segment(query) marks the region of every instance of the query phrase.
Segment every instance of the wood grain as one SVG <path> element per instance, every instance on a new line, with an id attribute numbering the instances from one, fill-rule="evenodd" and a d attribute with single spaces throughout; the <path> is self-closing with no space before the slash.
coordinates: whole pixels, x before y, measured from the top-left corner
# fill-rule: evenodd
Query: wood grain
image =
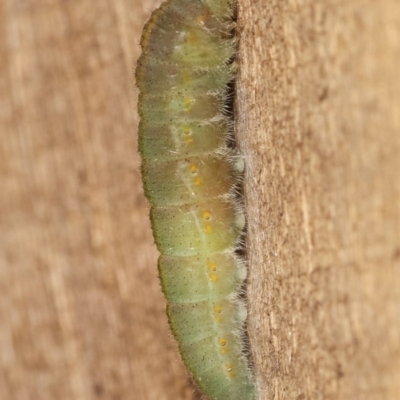
<path id="1" fill-rule="evenodd" d="M 336 399 L 397 400 L 400 396 L 400 140 L 400 4 L 396 1 L 355 0 L 351 2 L 335 0 L 241 0 L 239 5 L 240 71 L 237 86 L 237 137 L 247 163 L 245 185 L 248 222 L 250 337 L 261 399 Z M 199 398 L 187 376 L 169 331 L 155 265 L 157 254 L 150 231 L 148 207 L 141 188 L 136 139 L 137 121 L 133 68 L 139 53 L 139 38 L 144 23 L 159 1 L 129 0 L 0 0 L 0 398 L 6 400 L 184 400 Z"/>
<path id="2" fill-rule="evenodd" d="M 253 356 L 262 399 L 308 399 L 375 400 L 400 399 L 400 83 L 398 76 L 400 61 L 400 3 L 396 1 L 279 1 L 243 0 L 239 13 L 241 34 L 240 73 L 237 88 L 237 133 L 247 166 L 245 185 L 248 219 L 248 251 L 251 270 L 249 293 L 250 314 L 249 325 Z"/>

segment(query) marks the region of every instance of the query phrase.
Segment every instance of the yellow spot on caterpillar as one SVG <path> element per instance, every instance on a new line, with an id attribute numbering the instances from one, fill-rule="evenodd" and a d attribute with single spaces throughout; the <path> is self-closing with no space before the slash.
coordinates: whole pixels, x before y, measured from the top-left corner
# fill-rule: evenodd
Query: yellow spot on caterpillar
<path id="1" fill-rule="evenodd" d="M 225 354 L 228 353 L 228 349 L 226 348 L 227 342 L 228 341 L 224 338 L 220 338 L 219 340 L 219 344 L 221 347 L 221 353 Z"/>
<path id="2" fill-rule="evenodd" d="M 237 373 L 233 372 L 233 369 L 232 364 L 226 364 L 225 368 L 227 373 L 228 373 L 230 377 L 235 377 Z"/>
<path id="3" fill-rule="evenodd" d="M 211 219 L 211 213 L 209 211 L 205 210 L 202 213 L 203 219 L 208 221 L 209 220 Z"/>
<path id="4" fill-rule="evenodd" d="M 192 131 L 189 125 L 186 124 L 181 126 L 182 131 L 185 135 L 189 135 L 193 132 Z"/>
<path id="5" fill-rule="evenodd" d="M 215 317 L 217 322 L 220 323 L 222 322 L 222 318 L 220 314 L 222 313 L 222 307 L 219 305 L 215 305 L 214 308 Z"/>
<path id="6" fill-rule="evenodd" d="M 210 221 L 211 219 L 211 213 L 209 211 L 205 210 L 202 212 L 202 216 L 205 221 Z M 204 227 L 204 231 L 207 233 L 212 233 L 213 231 L 212 226 L 208 223 L 206 222 Z"/>
<path id="7" fill-rule="evenodd" d="M 184 103 L 186 111 L 190 111 L 192 107 L 192 103 L 194 103 L 194 99 L 189 97 L 185 97 L 184 99 Z"/>
<path id="8" fill-rule="evenodd" d="M 215 273 L 217 270 L 216 264 L 213 262 L 209 262 L 208 264 L 209 274 L 209 278 L 212 282 L 216 282 L 218 281 L 218 277 Z"/>
<path id="9" fill-rule="evenodd" d="M 208 263 L 208 267 L 211 271 L 215 272 L 217 269 L 216 264 L 214 262 L 210 262 Z"/>
<path id="10" fill-rule="evenodd" d="M 194 174 L 196 174 L 198 170 L 198 168 L 196 164 L 191 164 L 189 168 L 191 173 Z"/>
<path id="11" fill-rule="evenodd" d="M 196 178 L 195 181 L 195 185 L 198 186 L 202 185 L 203 181 L 203 179 L 201 178 Z"/>
<path id="12" fill-rule="evenodd" d="M 183 125 L 181 128 L 182 131 L 185 137 L 185 140 L 187 144 L 189 144 L 193 143 L 193 139 L 191 137 L 192 133 L 192 129 L 187 125 Z"/>

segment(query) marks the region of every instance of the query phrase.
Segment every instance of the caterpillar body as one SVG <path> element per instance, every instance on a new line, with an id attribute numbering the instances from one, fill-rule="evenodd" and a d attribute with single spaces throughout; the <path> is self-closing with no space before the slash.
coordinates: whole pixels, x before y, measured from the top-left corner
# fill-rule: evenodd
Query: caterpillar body
<path id="1" fill-rule="evenodd" d="M 142 174 L 145 193 L 151 204 L 151 221 L 156 244 L 161 254 L 158 264 L 160 279 L 167 302 L 167 313 L 171 329 L 177 340 L 182 357 L 199 388 L 213 400 L 255 400 L 255 390 L 245 353 L 242 334 L 247 312 L 240 294 L 246 275 L 245 265 L 236 252 L 240 242 L 245 219 L 235 196 L 244 165 L 229 144 L 232 121 L 225 110 L 228 96 L 227 88 L 236 73 L 233 59 L 236 49 L 236 40 L 232 33 L 234 28 L 232 0 L 167 0 L 152 15 L 144 29 L 141 41 L 142 51 L 136 70 L 137 85 L 140 90 L 138 108 L 141 119 L 139 127 L 139 150 L 142 156 Z"/>

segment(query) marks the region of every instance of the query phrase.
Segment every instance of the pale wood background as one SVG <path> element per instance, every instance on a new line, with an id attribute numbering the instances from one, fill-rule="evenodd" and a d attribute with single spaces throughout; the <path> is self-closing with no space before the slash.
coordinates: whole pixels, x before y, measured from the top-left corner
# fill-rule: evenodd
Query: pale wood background
<path id="1" fill-rule="evenodd" d="M 237 135 L 247 163 L 245 186 L 249 224 L 248 247 L 251 270 L 249 282 L 249 330 L 261 399 L 399 400 L 400 396 L 400 79 L 400 3 L 396 0 L 267 0 L 241 0 L 239 7 L 240 47 L 240 70 L 237 87 Z M 5 400 L 186 400 L 199 398 L 188 379 L 167 326 L 155 265 L 156 257 L 138 171 L 136 95 L 133 73 L 141 30 L 157 0 L 0 0 L 0 399 Z"/>

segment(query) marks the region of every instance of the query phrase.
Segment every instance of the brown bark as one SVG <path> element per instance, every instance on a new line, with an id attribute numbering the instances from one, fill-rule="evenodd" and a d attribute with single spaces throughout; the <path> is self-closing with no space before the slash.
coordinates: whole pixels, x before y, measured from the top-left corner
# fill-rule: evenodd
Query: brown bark
<path id="1" fill-rule="evenodd" d="M 248 218 L 248 249 L 251 272 L 248 293 L 250 308 L 249 328 L 257 376 L 263 399 L 377 399 L 400 399 L 400 82 L 398 78 L 400 61 L 400 3 L 396 1 L 315 1 L 243 0 L 240 10 L 241 45 L 239 55 L 240 74 L 237 89 L 237 131 L 240 145 L 247 160 L 246 195 Z"/>
<path id="2" fill-rule="evenodd" d="M 248 220 L 250 339 L 262 399 L 399 399 L 400 395 L 400 84 L 400 5 L 397 0 L 382 1 L 242 0 L 239 7 L 240 47 L 240 72 L 237 85 L 237 136 L 247 164 L 245 184 Z M 132 69 L 139 54 L 139 37 L 144 23 L 157 2 L 150 0 L 49 0 L 44 2 L 0 0 L 0 396 L 2 400 L 181 399 L 198 398 L 189 382 L 168 329 L 155 264 L 157 255 L 150 232 L 147 203 L 144 199 L 138 170 L 136 97 Z"/>

